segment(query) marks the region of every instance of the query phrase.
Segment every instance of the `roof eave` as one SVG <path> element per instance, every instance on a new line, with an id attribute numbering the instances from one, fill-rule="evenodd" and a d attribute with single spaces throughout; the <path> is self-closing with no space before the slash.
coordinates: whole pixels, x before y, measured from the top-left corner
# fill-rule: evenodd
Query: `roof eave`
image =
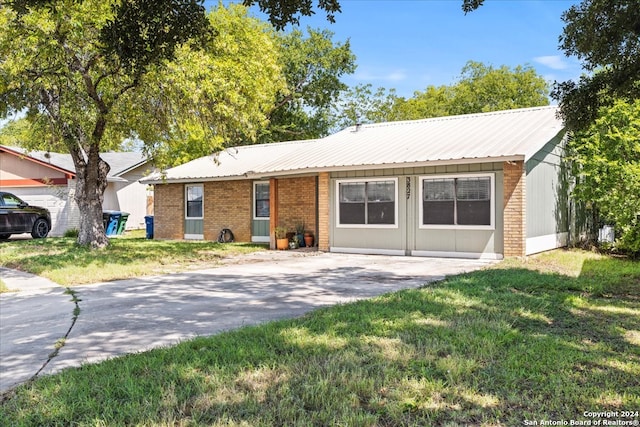
<path id="1" fill-rule="evenodd" d="M 251 179 L 252 175 L 248 174 L 237 175 L 218 177 L 194 177 L 172 178 L 152 177 L 148 177 L 140 179 L 137 181 L 143 184 L 151 185 L 160 184 L 183 183 L 194 183 L 224 181 L 231 181 L 245 179 Z"/>
<path id="2" fill-rule="evenodd" d="M 244 174 L 240 175 L 217 177 L 194 177 L 172 178 L 144 178 L 138 181 L 145 184 L 159 184 L 184 183 L 226 181 L 245 179 L 259 179 L 297 175 L 304 175 L 315 174 L 323 172 L 334 172 L 391 169 L 419 167 L 484 163 L 516 161 L 525 161 L 525 154 L 518 154 L 514 155 L 477 158 L 470 158 L 437 160 L 413 162 L 393 163 L 369 164 L 319 167 L 284 170 L 277 170 L 258 172 L 249 171 Z"/>
<path id="3" fill-rule="evenodd" d="M 149 162 L 149 160 L 148 159 L 144 159 L 137 163 L 124 169 L 113 174 L 113 176 L 120 176 L 141 166 Z"/>
<path id="4" fill-rule="evenodd" d="M 68 179 L 72 179 L 76 177 L 75 171 L 71 171 L 56 165 L 40 160 L 29 155 L 28 154 L 17 151 L 11 149 L 6 146 L 0 146 L 0 150 L 15 156 L 32 162 L 46 167 L 60 172 L 66 174 Z"/>
<path id="5" fill-rule="evenodd" d="M 283 176 L 325 172 L 336 172 L 351 171 L 372 170 L 389 169 L 436 166 L 485 163 L 498 162 L 521 161 L 525 160 L 525 154 L 518 154 L 514 155 L 477 158 L 466 158 L 410 162 L 394 163 L 368 164 L 320 167 L 274 171 L 257 172 L 248 174 L 248 177 L 254 179 Z"/>

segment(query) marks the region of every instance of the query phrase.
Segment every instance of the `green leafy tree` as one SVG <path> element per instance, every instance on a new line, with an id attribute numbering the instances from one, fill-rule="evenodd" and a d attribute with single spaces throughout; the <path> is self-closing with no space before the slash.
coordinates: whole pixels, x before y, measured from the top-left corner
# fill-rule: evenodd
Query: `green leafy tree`
<path id="1" fill-rule="evenodd" d="M 587 128 L 598 118 L 602 107 L 611 106 L 619 99 L 633 101 L 640 98 L 640 8 L 637 0 L 581 0 L 579 4 L 573 5 L 561 15 L 565 25 L 560 39 L 560 46 L 568 56 L 575 56 L 581 60 L 585 72 L 578 81 L 556 82 L 551 96 L 559 102 L 562 117 L 569 129 L 578 130 Z M 484 0 L 463 0 L 462 8 L 466 14 L 483 5 Z"/>
<path id="2" fill-rule="evenodd" d="M 603 107 L 598 118 L 590 127 L 575 133 L 568 146 L 569 152 L 575 168 L 574 172 L 577 177 L 575 196 L 584 203 L 594 218 L 594 230 L 602 222 L 615 225 L 619 239 L 618 244 L 621 248 L 640 255 L 640 101 L 630 102 L 618 100 L 610 107 Z"/>
<path id="3" fill-rule="evenodd" d="M 616 99 L 623 99 L 629 101 L 640 99 L 640 8 L 637 0 L 582 0 L 579 4 L 571 6 L 562 16 L 565 26 L 560 39 L 560 46 L 568 56 L 575 56 L 580 59 L 586 72 L 577 82 L 571 81 L 556 84 L 553 94 L 554 98 L 559 100 L 562 114 L 569 128 L 574 129 L 583 129 L 592 124 L 599 115 L 601 107 L 613 105 Z"/>
<path id="4" fill-rule="evenodd" d="M 339 130 L 356 124 L 382 122 L 392 120 L 392 110 L 396 97 L 394 89 L 388 90 L 381 87 L 374 90 L 371 84 L 361 84 L 349 89 L 343 93 L 339 101 L 334 106 L 332 122 L 334 127 L 333 130 Z"/>
<path id="5" fill-rule="evenodd" d="M 145 142 L 144 150 L 162 165 L 173 166 L 210 154 L 227 146 L 243 144 L 254 141 L 268 123 L 268 114 L 274 104 L 277 95 L 288 91 L 278 58 L 279 50 L 274 32 L 268 24 L 256 18 L 249 17 L 246 7 L 239 5 L 213 9 L 208 17 L 211 25 L 216 30 L 216 36 L 208 41 L 202 49 L 193 49 L 188 44 L 176 49 L 176 60 L 150 70 L 146 76 L 147 84 L 135 93 L 127 108 L 128 127 L 135 129 L 137 137 Z"/>
<path id="6" fill-rule="evenodd" d="M 358 121 L 365 123 L 385 121 L 412 120 L 452 115 L 475 113 L 548 105 L 549 84 L 529 66 L 518 66 L 512 69 L 506 66 L 495 68 L 470 60 L 461 71 L 460 79 L 452 85 L 430 86 L 423 92 L 417 91 L 409 98 L 395 96 L 395 91 L 379 88 L 374 92 L 371 85 L 360 85 L 348 91 L 338 105 L 335 114 L 337 123 L 342 127 L 351 125 Z"/>
<path id="7" fill-rule="evenodd" d="M 290 23 L 299 24 L 299 21 L 302 16 L 310 16 L 314 14 L 314 2 L 311 0 L 243 0 L 243 4 L 248 7 L 257 4 L 262 11 L 267 14 L 269 20 L 277 30 L 282 30 Z M 316 6 L 317 9 L 325 11 L 328 21 L 332 23 L 335 22 L 335 15 L 341 11 L 339 1 L 337 0 L 318 0 Z"/>
<path id="8" fill-rule="evenodd" d="M 287 83 L 287 89 L 279 93 L 276 102 L 268 114 L 269 124 L 262 132 L 259 142 L 268 142 L 316 138 L 328 135 L 331 126 L 330 109 L 340 95 L 347 87 L 340 79 L 343 75 L 352 73 L 355 69 L 355 57 L 351 51 L 349 42 L 335 44 L 332 40 L 333 33 L 327 30 L 318 30 L 308 29 L 306 38 L 301 31 L 297 30 L 279 36 L 280 48 L 280 60 Z"/>
<path id="9" fill-rule="evenodd" d="M 19 0 L 0 4 L 0 98 L 0 118 L 18 111 L 26 111 L 26 120 L 47 129 L 57 147 L 62 146 L 72 155 L 77 175 L 75 196 L 80 212 L 78 243 L 102 248 L 108 244 L 102 224 L 102 204 L 109 166 L 100 157 L 100 152 L 115 148 L 127 137 L 141 137 L 149 153 L 157 153 L 157 161 L 167 162 L 219 149 L 238 132 L 236 127 L 248 125 L 256 129 L 264 123 L 264 108 L 273 104 L 274 95 L 282 88 L 276 77 L 278 70 L 270 37 L 263 27 L 254 23 L 236 28 L 237 22 L 219 30 L 214 38 L 211 24 L 199 2 L 191 0 L 133 0 L 115 1 Z M 210 21 L 223 27 L 213 13 Z"/>
<path id="10" fill-rule="evenodd" d="M 46 126 L 35 126 L 29 122 L 26 118 L 12 118 L 5 123 L 0 130 L 0 145 L 19 147 L 27 147 L 35 141 L 50 138 L 47 134 L 47 130 Z"/>
<path id="11" fill-rule="evenodd" d="M 395 120 L 414 120 L 432 117 L 437 117 L 450 115 L 451 108 L 451 104 L 454 92 L 453 87 L 444 85 L 439 87 L 433 86 L 429 86 L 423 91 L 416 91 L 411 98 L 406 99 L 401 97 L 397 98 L 394 103 L 391 116 Z"/>
<path id="12" fill-rule="evenodd" d="M 479 62 L 469 61 L 462 69 L 460 79 L 452 88 L 452 94 L 449 109 L 449 114 L 464 114 L 494 111 L 548 105 L 550 88 L 548 83 L 530 66 L 518 66 L 512 69 L 504 65 L 498 68 L 485 65 Z"/>
<path id="13" fill-rule="evenodd" d="M 479 7 L 483 5 L 484 1 L 485 0 L 463 0 L 462 8 L 465 13 L 467 13 L 477 9 Z"/>

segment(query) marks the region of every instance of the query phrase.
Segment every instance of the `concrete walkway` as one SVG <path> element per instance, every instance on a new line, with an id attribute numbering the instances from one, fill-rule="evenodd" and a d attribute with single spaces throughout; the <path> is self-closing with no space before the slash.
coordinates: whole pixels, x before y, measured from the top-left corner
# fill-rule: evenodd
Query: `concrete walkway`
<path id="1" fill-rule="evenodd" d="M 60 288 L 60 285 L 45 278 L 15 270 L 0 267 L 0 277 L 7 286 L 10 292 L 27 293 L 38 293 L 49 289 Z"/>
<path id="2" fill-rule="evenodd" d="M 41 373 L 48 374 L 67 368 L 125 354 L 173 344 L 199 335 L 210 335 L 227 330 L 272 320 L 299 316 L 315 308 L 362 299 L 401 289 L 414 288 L 449 275 L 478 269 L 488 265 L 488 261 L 470 260 L 312 253 L 304 256 L 278 254 L 254 255 L 243 262 L 213 269 L 79 286 L 73 288 L 79 301 L 80 314 L 64 345 Z M 75 305 L 63 287 L 3 269 L 0 273 L 10 289 L 20 283 L 21 292 L 0 294 L 0 392 L 27 380 L 41 368 L 54 348 L 55 342 L 66 334 L 72 322 Z"/>

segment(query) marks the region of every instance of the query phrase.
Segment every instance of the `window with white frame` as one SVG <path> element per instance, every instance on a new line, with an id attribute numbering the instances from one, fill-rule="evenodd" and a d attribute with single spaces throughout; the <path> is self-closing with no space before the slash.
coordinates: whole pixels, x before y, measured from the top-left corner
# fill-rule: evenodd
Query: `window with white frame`
<path id="1" fill-rule="evenodd" d="M 194 185 L 186 185 L 185 190 L 185 215 L 187 219 L 203 219 L 203 184 L 196 184 Z"/>
<path id="2" fill-rule="evenodd" d="M 397 179 L 387 179 L 337 180 L 338 203 L 337 210 L 338 226 L 348 226 L 395 227 L 397 218 Z"/>
<path id="3" fill-rule="evenodd" d="M 263 219 L 265 220 L 270 218 L 270 186 L 269 181 L 262 181 L 258 182 L 254 182 L 254 219 Z"/>
<path id="4" fill-rule="evenodd" d="M 480 175 L 459 176 L 455 177 L 449 176 L 421 177 L 421 227 L 443 227 L 452 226 L 488 228 L 493 227 L 494 221 L 495 202 L 493 192 L 493 174 L 478 174 Z"/>

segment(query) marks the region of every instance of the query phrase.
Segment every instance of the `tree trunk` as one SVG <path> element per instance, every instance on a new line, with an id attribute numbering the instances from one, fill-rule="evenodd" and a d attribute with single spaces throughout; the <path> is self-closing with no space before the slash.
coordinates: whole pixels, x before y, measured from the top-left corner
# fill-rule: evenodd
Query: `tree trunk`
<path id="1" fill-rule="evenodd" d="M 104 248 L 110 243 L 106 235 L 102 217 L 102 207 L 104 196 L 104 192 L 107 186 L 107 175 L 110 169 L 109 165 L 99 157 L 99 144 L 92 144 L 87 154 L 80 150 L 72 150 L 72 155 L 76 168 L 76 174 L 77 178 L 75 198 L 79 208 L 80 214 L 79 230 L 77 243 L 95 248 Z"/>

